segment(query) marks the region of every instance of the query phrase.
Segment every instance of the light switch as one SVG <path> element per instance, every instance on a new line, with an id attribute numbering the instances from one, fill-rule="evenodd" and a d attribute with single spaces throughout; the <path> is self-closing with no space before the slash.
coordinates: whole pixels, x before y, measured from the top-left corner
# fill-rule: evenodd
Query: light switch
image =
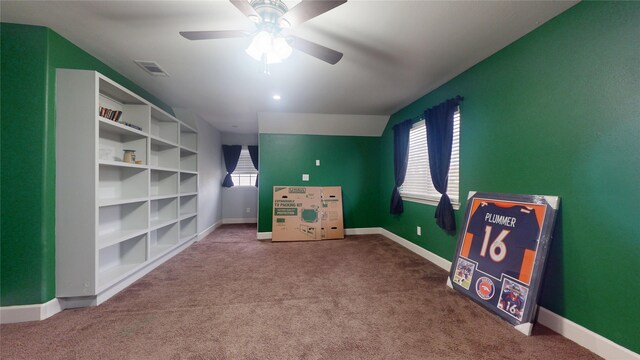
<path id="1" fill-rule="evenodd" d="M 320 160 L 316 160 L 316 166 L 320 166 Z"/>
<path id="2" fill-rule="evenodd" d="M 309 181 L 309 174 L 303 174 L 302 177 L 302 181 Z"/>

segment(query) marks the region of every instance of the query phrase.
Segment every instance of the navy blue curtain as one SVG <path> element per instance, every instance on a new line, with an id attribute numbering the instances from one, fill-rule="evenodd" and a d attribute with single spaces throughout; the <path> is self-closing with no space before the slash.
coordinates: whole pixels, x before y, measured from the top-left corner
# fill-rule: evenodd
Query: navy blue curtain
<path id="1" fill-rule="evenodd" d="M 427 140 L 429 163 L 432 181 L 436 190 L 442 195 L 436 209 L 435 216 L 437 225 L 447 232 L 453 234 L 456 230 L 454 211 L 450 200 L 447 194 L 448 178 L 451 157 L 453 137 L 453 120 L 454 114 L 462 98 L 456 97 L 426 110 L 424 114 L 426 122 Z"/>
<path id="2" fill-rule="evenodd" d="M 409 136 L 413 121 L 410 119 L 393 126 L 394 136 L 394 173 L 395 185 L 392 192 L 390 207 L 390 213 L 395 215 L 403 213 L 403 202 L 398 189 L 404 182 L 407 169 L 409 141 Z"/>
<path id="3" fill-rule="evenodd" d="M 231 174 L 235 171 L 239 158 L 242 147 L 241 145 L 222 145 L 223 154 L 226 168 L 227 174 L 224 179 L 222 186 L 225 187 L 230 187 L 235 186 L 231 178 Z"/>
<path id="4" fill-rule="evenodd" d="M 255 169 L 259 171 L 258 147 L 257 145 L 256 145 L 249 145 L 248 148 L 249 153 L 253 164 L 255 168 Z M 258 179 L 259 175 L 256 175 L 256 177 L 255 186 L 258 187 Z"/>

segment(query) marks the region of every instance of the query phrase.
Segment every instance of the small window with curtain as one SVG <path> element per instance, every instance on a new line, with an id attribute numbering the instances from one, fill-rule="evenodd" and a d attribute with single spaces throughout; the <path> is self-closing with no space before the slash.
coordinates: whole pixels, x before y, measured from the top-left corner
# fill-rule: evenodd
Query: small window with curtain
<path id="1" fill-rule="evenodd" d="M 258 175 L 258 171 L 254 166 L 249 153 L 247 146 L 243 146 L 239 158 L 238 163 L 235 170 L 231 175 L 232 180 L 235 186 L 254 186 Z"/>
<path id="2" fill-rule="evenodd" d="M 435 188 L 432 182 L 429 166 L 425 119 L 415 122 L 410 131 L 408 161 L 406 174 L 404 183 L 399 189 L 403 200 L 418 202 L 433 205 L 437 205 L 440 199 L 441 195 Z M 458 210 L 460 206 L 459 191 L 459 158 L 460 136 L 460 113 L 457 109 L 454 115 L 454 123 L 452 149 L 450 167 L 448 177 L 448 182 L 447 193 L 454 208 Z"/>

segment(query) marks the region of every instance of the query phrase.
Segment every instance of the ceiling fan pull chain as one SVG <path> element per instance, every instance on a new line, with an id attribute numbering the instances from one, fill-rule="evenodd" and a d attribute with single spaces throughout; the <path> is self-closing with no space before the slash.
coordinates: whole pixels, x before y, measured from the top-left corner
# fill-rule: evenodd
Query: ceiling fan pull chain
<path id="1" fill-rule="evenodd" d="M 267 54 L 266 53 L 262 55 L 263 67 L 263 72 L 265 75 L 270 76 L 269 64 L 268 63 L 267 58 Z"/>

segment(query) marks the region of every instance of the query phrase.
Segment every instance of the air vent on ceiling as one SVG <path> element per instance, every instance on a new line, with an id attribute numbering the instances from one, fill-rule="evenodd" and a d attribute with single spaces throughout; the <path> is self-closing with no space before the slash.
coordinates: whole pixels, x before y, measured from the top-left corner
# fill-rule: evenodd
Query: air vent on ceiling
<path id="1" fill-rule="evenodd" d="M 160 76 L 167 77 L 170 75 L 164 71 L 160 66 L 160 65 L 155 62 L 151 61 L 147 61 L 135 60 L 133 61 L 137 64 L 148 73 L 153 76 Z"/>

